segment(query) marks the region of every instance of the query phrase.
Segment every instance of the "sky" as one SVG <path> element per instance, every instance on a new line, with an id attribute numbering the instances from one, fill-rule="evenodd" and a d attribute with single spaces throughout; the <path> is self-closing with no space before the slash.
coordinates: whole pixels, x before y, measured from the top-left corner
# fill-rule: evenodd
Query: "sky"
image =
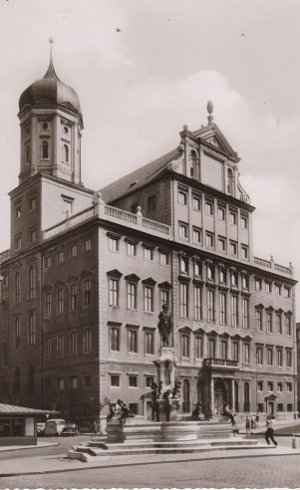
<path id="1" fill-rule="evenodd" d="M 184 124 L 194 131 L 207 122 L 206 104 L 209 99 L 214 102 L 214 120 L 240 157 L 240 180 L 256 209 L 254 216 L 254 251 L 256 256 L 269 259 L 272 254 L 276 262 L 283 265 L 294 264 L 296 280 L 300 278 L 300 232 L 299 228 L 300 204 L 299 194 L 300 186 L 300 0 L 0 0 L 0 135 L 0 162 L 1 168 L 0 191 L 0 251 L 9 248 L 10 206 L 8 192 L 18 185 L 20 145 L 18 101 L 23 90 L 35 80 L 43 77 L 49 64 L 49 35 L 54 37 L 53 55 L 56 72 L 65 83 L 72 86 L 79 95 L 85 126 L 82 142 L 82 178 L 87 187 L 98 189 L 178 146 L 180 140 L 179 134 Z M 298 316 L 300 320 L 300 288 L 296 287 Z"/>

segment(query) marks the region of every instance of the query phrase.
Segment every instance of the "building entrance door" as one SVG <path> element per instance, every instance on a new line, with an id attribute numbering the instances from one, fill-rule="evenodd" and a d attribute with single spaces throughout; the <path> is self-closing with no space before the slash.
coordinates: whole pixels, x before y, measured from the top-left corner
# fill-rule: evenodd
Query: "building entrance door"
<path id="1" fill-rule="evenodd" d="M 215 384 L 214 403 L 217 415 L 218 414 L 219 415 L 223 413 L 224 403 L 227 399 L 226 394 L 226 388 L 224 384 L 221 380 L 217 380 Z"/>

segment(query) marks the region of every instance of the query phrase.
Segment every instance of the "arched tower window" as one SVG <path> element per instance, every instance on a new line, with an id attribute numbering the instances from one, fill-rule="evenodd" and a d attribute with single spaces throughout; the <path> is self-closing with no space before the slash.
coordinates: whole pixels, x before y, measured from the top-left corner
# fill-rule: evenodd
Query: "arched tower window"
<path id="1" fill-rule="evenodd" d="M 49 146 L 47 141 L 43 141 L 42 146 L 42 158 L 44 159 L 48 159 L 49 157 Z"/>
<path id="2" fill-rule="evenodd" d="M 234 178 L 233 173 L 231 169 L 228 169 L 227 172 L 227 188 L 228 194 L 233 195 L 234 195 Z"/>
<path id="3" fill-rule="evenodd" d="M 66 145 L 63 145 L 63 160 L 67 163 L 69 163 L 69 149 L 68 145 L 64 144 Z"/>
<path id="4" fill-rule="evenodd" d="M 199 168 L 199 161 L 197 153 L 195 150 L 192 150 L 190 154 L 190 176 L 196 179 L 199 179 L 200 175 Z"/>
<path id="5" fill-rule="evenodd" d="M 35 297 L 35 267 L 33 266 L 32 265 L 29 269 L 29 275 L 28 279 L 29 279 L 28 283 L 29 289 L 29 299 L 34 299 Z"/>
<path id="6" fill-rule="evenodd" d="M 17 366 L 15 370 L 15 372 L 14 387 L 15 393 L 20 393 L 20 368 Z"/>

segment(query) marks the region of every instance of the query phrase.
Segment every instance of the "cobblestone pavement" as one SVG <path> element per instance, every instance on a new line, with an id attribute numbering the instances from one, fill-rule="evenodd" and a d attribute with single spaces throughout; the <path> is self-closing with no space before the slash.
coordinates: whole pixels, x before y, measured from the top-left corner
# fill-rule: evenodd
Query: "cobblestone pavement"
<path id="1" fill-rule="evenodd" d="M 109 488 L 113 487 L 124 488 L 146 487 L 151 488 L 197 488 L 222 488 L 226 487 L 245 488 L 272 488 L 276 487 L 295 488 L 300 487 L 300 474 L 299 455 L 286 456 L 239 458 L 223 460 L 197 461 L 181 463 L 177 462 L 146 465 L 142 467 L 136 466 L 113 468 L 99 468 L 52 474 L 0 478 L 0 489 L 24 488 L 29 489 L 40 488 L 51 489 L 63 488 L 67 489 L 74 488 Z"/>

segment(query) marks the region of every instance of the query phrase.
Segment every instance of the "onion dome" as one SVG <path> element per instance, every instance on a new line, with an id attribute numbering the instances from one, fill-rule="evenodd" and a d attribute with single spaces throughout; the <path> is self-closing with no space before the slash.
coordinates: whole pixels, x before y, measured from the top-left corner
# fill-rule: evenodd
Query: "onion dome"
<path id="1" fill-rule="evenodd" d="M 19 101 L 19 109 L 21 113 L 27 106 L 50 107 L 60 107 L 76 113 L 79 117 L 82 125 L 83 123 L 79 99 L 79 98 L 75 90 L 61 81 L 56 74 L 53 63 L 52 57 L 51 55 L 49 67 L 43 78 L 35 81 L 21 94 Z"/>

